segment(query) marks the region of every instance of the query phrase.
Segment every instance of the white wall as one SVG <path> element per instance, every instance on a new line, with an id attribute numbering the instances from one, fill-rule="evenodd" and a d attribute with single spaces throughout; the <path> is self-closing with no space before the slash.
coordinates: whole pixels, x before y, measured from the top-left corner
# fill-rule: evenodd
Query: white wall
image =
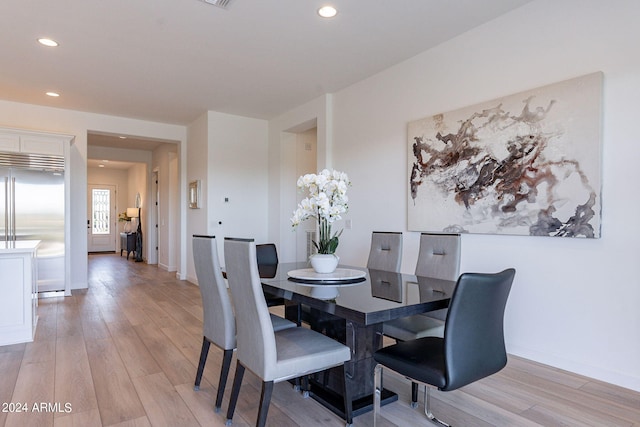
<path id="1" fill-rule="evenodd" d="M 268 162 L 267 121 L 213 112 L 209 112 L 189 126 L 188 181 L 200 179 L 202 187 L 201 209 L 189 209 L 187 230 L 188 242 L 188 256 L 187 279 L 196 284 L 191 245 L 191 235 L 196 234 L 208 234 L 217 236 L 220 261 L 224 265 L 223 237 L 254 238 L 257 243 L 267 242 L 267 217 L 268 195 L 267 174 Z"/>
<path id="2" fill-rule="evenodd" d="M 183 206 L 180 202 L 180 182 L 179 178 L 180 168 L 179 166 L 180 160 L 177 153 L 170 155 L 168 167 L 169 167 L 168 175 L 170 176 L 168 201 L 169 209 L 169 216 L 166 223 L 173 226 L 167 233 L 168 243 L 171 248 L 168 256 L 170 263 L 167 267 L 169 271 L 173 271 L 174 265 L 177 267 L 179 261 L 184 258 L 178 244 L 186 240 L 186 236 L 182 235 L 180 227 L 174 225 L 180 224 L 180 206 Z"/>
<path id="3" fill-rule="evenodd" d="M 69 215 L 71 239 L 68 255 L 71 259 L 71 289 L 87 288 L 87 240 L 86 236 L 87 172 L 87 132 L 91 131 L 120 134 L 179 141 L 186 142 L 186 128 L 181 126 L 68 110 L 24 104 L 0 100 L 0 126 L 54 132 L 76 136 L 70 151 L 71 160 L 68 169 L 71 179 L 71 211 Z"/>
<path id="4" fill-rule="evenodd" d="M 211 181 L 208 190 L 209 203 L 208 230 L 218 238 L 221 263 L 224 265 L 224 257 L 222 243 L 224 237 L 233 237 L 254 238 L 258 244 L 267 241 L 267 205 L 268 199 L 267 170 L 268 166 L 267 155 L 267 121 L 219 113 L 209 112 L 209 177 Z"/>
<path id="5" fill-rule="evenodd" d="M 507 346 L 510 353 L 640 391 L 640 262 L 640 223 L 637 219 L 640 202 L 631 189 L 640 179 L 640 147 L 635 126 L 640 88 L 640 56 L 638 52 L 640 3 L 634 0 L 603 2 L 575 0 L 543 0 L 534 2 L 333 95 L 332 115 L 333 167 L 347 172 L 352 180 L 349 217 L 354 229 L 344 231 L 338 253 L 346 264 L 365 265 L 372 230 L 404 230 L 404 272 L 413 272 L 417 256 L 419 234 L 407 232 L 406 211 L 408 177 L 407 161 L 408 149 L 406 128 L 409 121 L 597 71 L 604 71 L 603 202 L 602 238 L 597 240 L 485 235 L 463 235 L 461 271 L 497 271 L 510 266 L 518 269 L 505 316 Z M 272 157 L 281 155 L 280 137 L 271 131 Z M 302 107 L 272 122 L 278 126 L 284 118 L 299 114 Z M 280 206 L 286 213 L 296 206 Z"/>
<path id="6" fill-rule="evenodd" d="M 311 173 L 315 173 L 318 171 L 317 162 L 317 128 L 314 127 L 310 129 L 296 134 L 295 151 L 296 158 L 295 163 L 296 167 L 295 178 Z M 295 231 L 296 237 L 296 261 L 304 262 L 308 260 L 307 249 L 307 231 L 316 231 L 316 223 L 313 221 L 305 221 L 297 226 Z M 298 203 L 303 199 L 307 197 L 308 193 L 303 192 L 297 188 L 296 181 L 292 180 L 289 184 L 290 186 L 287 191 L 294 194 Z"/>
<path id="7" fill-rule="evenodd" d="M 332 128 L 332 95 L 326 95 L 313 100 L 269 121 L 268 127 L 269 131 L 269 208 L 269 241 L 278 242 L 279 259 L 284 262 L 296 261 L 297 255 L 297 234 L 291 231 L 290 218 L 297 205 L 297 196 L 294 190 L 298 175 L 296 160 L 297 156 L 296 151 L 297 139 L 296 132 L 303 132 L 313 128 L 317 128 L 316 142 L 316 153 L 317 169 L 331 166 Z"/>
<path id="8" fill-rule="evenodd" d="M 149 192 L 148 190 L 150 177 L 149 172 L 149 164 L 151 160 L 151 152 L 147 152 L 149 158 L 149 162 L 141 163 L 136 163 L 128 169 L 128 187 L 129 207 L 136 207 L 136 203 L 137 195 L 140 194 L 140 203 L 139 208 L 140 218 L 132 220 L 132 225 L 137 232 L 139 224 L 142 235 L 142 259 L 147 260 L 148 247 L 151 212 L 150 213 L 151 206 Z"/>
<path id="9" fill-rule="evenodd" d="M 172 144 L 163 144 L 153 152 L 153 163 L 152 170 L 157 172 L 158 186 L 158 211 L 157 226 L 158 266 L 168 271 L 177 271 L 179 257 L 179 233 L 179 222 L 178 209 L 179 205 L 178 190 L 178 166 L 177 147 Z M 153 200 L 154 195 L 150 194 L 150 200 Z M 149 231 L 153 233 L 153 226 Z M 156 188 L 152 183 L 152 188 Z"/>
<path id="10" fill-rule="evenodd" d="M 188 126 L 188 139 L 189 143 L 187 153 L 186 181 L 185 185 L 196 180 L 201 180 L 201 188 L 200 209 L 187 209 L 186 216 L 186 235 L 187 239 L 186 250 L 186 273 L 185 278 L 193 283 L 197 283 L 193 261 L 192 242 L 192 236 L 195 234 L 205 235 L 210 233 L 207 227 L 208 207 L 208 202 L 207 191 L 209 183 L 208 173 L 208 114 L 205 113 Z"/>

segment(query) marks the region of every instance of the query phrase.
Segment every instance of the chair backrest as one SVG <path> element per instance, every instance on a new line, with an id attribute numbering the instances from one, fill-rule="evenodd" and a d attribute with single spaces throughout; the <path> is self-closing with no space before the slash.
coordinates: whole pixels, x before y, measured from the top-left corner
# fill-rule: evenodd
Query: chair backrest
<path id="1" fill-rule="evenodd" d="M 399 272 L 401 267 L 402 253 L 402 240 L 403 236 L 401 232 L 379 232 L 373 231 L 371 239 L 371 246 L 367 264 L 367 268 L 384 271 Z"/>
<path id="2" fill-rule="evenodd" d="M 397 302 L 403 302 L 403 285 L 402 274 L 395 272 L 371 269 L 369 269 L 369 275 L 371 287 L 371 292 L 372 296 Z"/>
<path id="3" fill-rule="evenodd" d="M 459 234 L 442 234 L 422 233 L 420 237 L 419 253 L 415 271 L 416 276 L 424 276 L 447 280 L 457 280 L 459 273 L 460 256 L 461 246 L 461 239 Z"/>
<path id="4" fill-rule="evenodd" d="M 495 373 L 502 369 L 507 362 L 503 328 L 505 307 L 515 274 L 515 269 L 507 269 L 501 272 L 493 274 L 471 273 L 464 273 L 459 278 L 451 300 L 445 325 L 444 340 L 445 367 L 447 383 L 443 390 L 453 390 Z"/>
<path id="5" fill-rule="evenodd" d="M 192 243 L 195 269 L 202 300 L 204 320 L 203 325 L 203 335 L 216 345 L 224 349 L 234 349 L 236 342 L 236 329 L 233 309 L 219 263 L 216 238 L 211 236 L 194 235 Z"/>
<path id="6" fill-rule="evenodd" d="M 278 265 L 278 256 L 277 252 L 276 245 L 272 243 L 266 244 L 260 244 L 256 245 L 256 256 L 258 265 Z"/>
<path id="7" fill-rule="evenodd" d="M 260 244 L 256 245 L 256 256 L 260 277 L 265 278 L 272 278 L 276 275 L 278 263 L 278 256 L 276 246 L 272 242 L 267 244 Z"/>
<path id="8" fill-rule="evenodd" d="M 224 246 L 227 277 L 233 300 L 236 315 L 237 333 L 237 358 L 247 368 L 262 378 L 269 377 L 271 369 L 275 368 L 277 360 L 275 337 L 269 313 L 262 288 L 257 266 L 256 247 L 253 239 L 245 239 L 225 238 Z"/>

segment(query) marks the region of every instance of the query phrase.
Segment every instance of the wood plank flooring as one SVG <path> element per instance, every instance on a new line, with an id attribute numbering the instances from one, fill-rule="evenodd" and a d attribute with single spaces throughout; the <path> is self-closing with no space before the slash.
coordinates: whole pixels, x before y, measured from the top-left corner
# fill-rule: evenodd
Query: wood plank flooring
<path id="1" fill-rule="evenodd" d="M 213 409 L 222 351 L 212 346 L 200 390 L 194 391 L 193 386 L 201 343 L 202 309 L 197 287 L 153 266 L 133 262 L 117 255 L 106 254 L 89 256 L 89 290 L 73 291 L 73 296 L 40 299 L 38 329 L 33 343 L 0 347 L 0 426 L 83 426 L 223 426 L 232 380 L 229 380 L 221 414 Z M 510 356 L 507 367 L 498 374 L 453 392 L 433 392 L 432 410 L 444 420 L 458 426 L 640 426 L 640 393 L 593 380 L 519 358 Z M 268 426 L 343 426 L 343 422 L 312 399 L 305 399 L 287 383 L 276 384 L 268 419 Z M 382 408 L 381 426 L 431 426 L 420 409 L 410 409 L 408 405 L 410 388 L 408 381 L 385 375 L 385 386 L 399 393 L 400 400 Z M 238 427 L 255 425 L 260 386 L 259 379 L 246 372 L 233 424 Z M 355 427 L 373 425 L 372 413 L 354 418 Z"/>

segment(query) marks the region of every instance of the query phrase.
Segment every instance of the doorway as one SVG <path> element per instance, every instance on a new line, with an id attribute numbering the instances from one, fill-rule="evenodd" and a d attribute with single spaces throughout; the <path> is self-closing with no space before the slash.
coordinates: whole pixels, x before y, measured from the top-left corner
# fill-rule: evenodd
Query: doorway
<path id="1" fill-rule="evenodd" d="M 317 172 L 317 128 L 314 127 L 307 130 L 295 133 L 295 148 L 296 156 L 295 160 L 296 178 L 303 175 Z M 314 249 L 311 241 L 316 239 L 316 221 L 308 220 L 300 224 L 296 230 L 296 261 L 302 262 L 307 261 Z M 300 192 L 296 185 L 296 181 L 293 181 L 293 185 L 290 190 L 295 192 L 296 204 L 297 204 L 308 195 Z"/>
<path id="2" fill-rule="evenodd" d="M 148 251 L 148 262 L 154 264 L 158 264 L 159 256 L 159 229 L 158 225 L 160 216 L 160 198 L 159 175 L 158 168 L 153 170 L 153 176 L 152 180 L 153 188 L 152 195 L 153 197 L 151 211 L 151 221 L 152 229 L 150 235 L 150 247 Z"/>
<path id="3" fill-rule="evenodd" d="M 116 236 L 117 232 L 116 221 L 117 217 L 116 212 L 115 196 L 116 192 L 115 186 L 111 185 L 91 184 L 88 187 L 88 210 L 87 214 L 88 240 L 87 244 L 89 252 L 115 252 L 116 248 Z"/>

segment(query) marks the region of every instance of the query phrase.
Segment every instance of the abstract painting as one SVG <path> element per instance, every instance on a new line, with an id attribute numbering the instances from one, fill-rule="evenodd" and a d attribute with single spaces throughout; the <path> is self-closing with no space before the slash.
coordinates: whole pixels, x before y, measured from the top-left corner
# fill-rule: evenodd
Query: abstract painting
<path id="1" fill-rule="evenodd" d="M 598 72 L 458 110 L 414 121 L 408 124 L 409 162 L 408 230 L 418 231 L 599 238 L 601 219 L 602 73 Z"/>

